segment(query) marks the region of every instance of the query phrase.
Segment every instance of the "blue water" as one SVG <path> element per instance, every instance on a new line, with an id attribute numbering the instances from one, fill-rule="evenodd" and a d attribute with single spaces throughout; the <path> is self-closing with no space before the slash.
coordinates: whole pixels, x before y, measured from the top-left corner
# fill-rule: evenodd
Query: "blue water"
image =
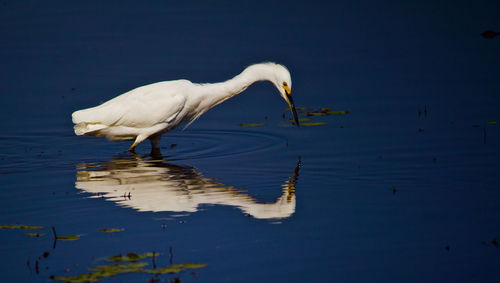
<path id="1" fill-rule="evenodd" d="M 495 1 L 435 3 L 350 1 L 330 3 L 248 1 L 168 2 L 142 3 L 130 1 L 103 2 L 67 1 L 0 1 L 0 92 L 2 99 L 0 117 L 0 225 L 19 224 L 44 226 L 36 231 L 0 229 L 0 282 L 48 282 L 51 276 L 75 276 L 107 262 L 106 258 L 120 254 L 158 252 L 154 263 L 159 267 L 190 262 L 207 264 L 204 268 L 159 275 L 135 272 L 102 278 L 102 282 L 168 282 L 177 278 L 182 282 L 497 282 L 500 259 L 500 179 L 500 36 L 489 40 L 479 35 L 486 30 L 500 31 L 499 4 Z M 258 83 L 208 112 L 187 129 L 170 132 L 162 138 L 162 156 L 149 156 L 150 144 L 142 143 L 134 155 L 126 151 L 131 142 L 114 143 L 98 138 L 74 136 L 70 116 L 73 111 L 96 105 L 133 88 L 157 81 L 185 78 L 197 82 L 217 82 L 231 78 L 251 63 L 276 60 L 291 71 L 295 104 L 311 111 L 326 107 L 350 112 L 345 115 L 312 116 L 312 122 L 327 122 L 318 126 L 293 127 L 286 105 L 270 83 Z M 59 235 L 80 235 L 79 241 L 54 241 L 53 226 Z M 122 233 L 100 233 L 103 228 L 122 228 Z M 266 123 L 258 127 L 241 127 L 240 123 Z M 42 237 L 27 237 L 28 232 L 44 233 Z M 140 260 L 153 268 L 152 258 Z"/>

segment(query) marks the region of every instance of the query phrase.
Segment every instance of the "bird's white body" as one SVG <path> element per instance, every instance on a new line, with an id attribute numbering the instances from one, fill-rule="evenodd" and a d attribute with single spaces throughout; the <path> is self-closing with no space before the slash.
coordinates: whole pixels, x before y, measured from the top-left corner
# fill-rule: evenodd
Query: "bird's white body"
<path id="1" fill-rule="evenodd" d="M 189 105 L 186 105 L 187 98 L 195 85 L 186 80 L 177 80 L 175 81 L 161 82 L 139 87 L 110 100 L 98 106 L 74 112 L 72 116 L 75 127 L 75 132 L 77 135 L 90 134 L 97 136 L 104 136 L 111 140 L 133 140 L 142 135 L 149 136 L 161 131 L 168 131 L 174 126 L 179 124 L 189 112 Z"/>
<path id="2" fill-rule="evenodd" d="M 149 138 L 154 148 L 158 148 L 161 135 L 183 123 L 188 125 L 212 107 L 245 90 L 248 86 L 257 81 L 269 80 L 277 87 L 283 97 L 292 108 L 293 102 L 290 95 L 291 85 L 290 74 L 284 66 L 273 63 L 262 63 L 253 65 L 245 69 L 242 73 L 230 80 L 221 83 L 207 84 L 196 84 L 186 80 L 165 81 L 139 87 L 110 100 L 98 106 L 74 112 L 71 117 L 75 125 L 74 130 L 77 135 L 87 135 L 105 137 L 111 140 L 135 140 L 130 150 L 134 149 L 137 144 Z"/>

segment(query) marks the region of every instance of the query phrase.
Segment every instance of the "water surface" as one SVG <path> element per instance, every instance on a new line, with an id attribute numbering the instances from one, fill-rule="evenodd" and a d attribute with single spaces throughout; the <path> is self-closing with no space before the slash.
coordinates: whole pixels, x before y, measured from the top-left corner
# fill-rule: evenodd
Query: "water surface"
<path id="1" fill-rule="evenodd" d="M 51 276 L 75 276 L 107 262 L 111 256 L 157 252 L 161 255 L 140 260 L 149 269 L 184 263 L 201 263 L 207 267 L 158 275 L 138 271 L 104 278 L 102 282 L 146 282 L 152 278 L 164 283 L 177 278 L 183 282 L 423 282 L 497 282 L 498 276 L 500 229 L 499 183 L 500 157 L 500 38 L 486 39 L 479 35 L 486 29 L 500 30 L 497 2 L 438 4 L 369 2 L 347 3 L 258 2 L 158 3 L 154 4 L 66 2 L 46 3 L 0 2 L 2 105 L 0 113 L 0 225 L 17 224 L 44 226 L 39 230 L 0 229 L 1 282 L 48 282 Z M 135 155 L 125 151 L 131 143 L 74 136 L 70 116 L 74 110 L 94 106 L 139 85 L 184 77 L 195 82 L 214 82 L 229 79 L 249 64 L 268 60 L 280 62 L 291 70 L 294 100 L 307 122 L 324 124 L 297 128 L 291 124 L 289 110 L 270 83 L 259 83 L 206 113 L 185 131 L 177 130 L 163 136 L 161 156 L 149 156 L 149 143 L 140 144 Z M 79 241 L 54 240 L 53 226 L 59 236 L 80 235 Z M 346 114 L 317 116 L 307 112 L 321 113 L 323 107 Z M 98 232 L 109 228 L 124 229 L 113 233 Z M 241 127 L 246 123 L 265 124 L 257 127 Z M 31 231 L 41 237 L 27 237 Z"/>

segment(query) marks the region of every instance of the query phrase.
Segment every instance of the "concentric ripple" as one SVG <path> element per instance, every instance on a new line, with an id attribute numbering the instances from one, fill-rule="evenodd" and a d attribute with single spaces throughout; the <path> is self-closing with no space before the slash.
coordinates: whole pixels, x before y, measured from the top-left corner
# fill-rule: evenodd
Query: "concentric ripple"
<path id="1" fill-rule="evenodd" d="M 189 131 L 169 133 L 164 136 L 162 152 L 168 154 L 171 160 L 194 159 L 234 156 L 249 154 L 259 154 L 268 151 L 272 151 L 286 143 L 286 138 L 281 136 L 263 132 L 232 130 L 191 130 Z"/>
<path id="2" fill-rule="evenodd" d="M 0 136 L 2 147 L 0 154 L 0 174 L 18 173 L 48 167 L 67 168 L 68 164 L 67 158 L 80 162 L 84 160 L 99 160 L 106 156 L 124 153 L 131 142 L 124 142 L 114 143 L 101 138 L 85 137 L 77 137 L 69 134 L 63 129 L 53 132 L 39 132 L 22 135 Z M 286 145 L 286 138 L 278 135 L 259 131 L 229 130 L 200 130 L 175 131 L 167 133 L 163 136 L 161 152 L 169 161 L 200 159 L 234 156 L 239 156 L 247 154 L 259 154 L 275 150 Z M 150 147 L 149 142 L 145 141 L 137 149 L 137 155 L 149 154 Z"/>

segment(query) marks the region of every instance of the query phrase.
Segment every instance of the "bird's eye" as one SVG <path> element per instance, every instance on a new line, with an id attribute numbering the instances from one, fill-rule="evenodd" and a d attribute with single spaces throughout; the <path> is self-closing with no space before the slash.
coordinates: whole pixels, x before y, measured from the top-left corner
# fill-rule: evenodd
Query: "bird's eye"
<path id="1" fill-rule="evenodd" d="M 286 86 L 284 87 L 288 86 L 286 82 L 283 82 L 283 86 Z"/>

